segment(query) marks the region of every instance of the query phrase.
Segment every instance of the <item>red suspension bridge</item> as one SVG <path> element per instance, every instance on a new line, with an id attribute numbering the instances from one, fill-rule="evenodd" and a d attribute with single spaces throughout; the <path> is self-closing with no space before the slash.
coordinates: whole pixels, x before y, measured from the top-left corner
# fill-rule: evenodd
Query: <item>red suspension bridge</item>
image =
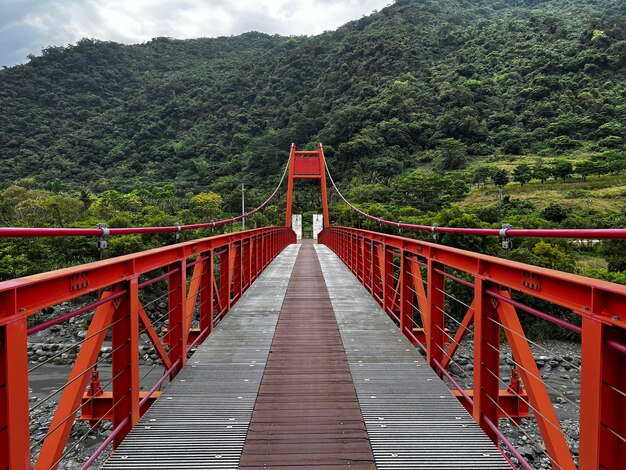
<path id="1" fill-rule="evenodd" d="M 103 243 L 107 237 L 135 233 L 178 232 L 227 224 L 257 212 L 270 202 L 288 174 L 286 224 L 211 237 L 0 283 L 0 469 L 56 469 L 88 435 L 69 438 L 78 421 L 88 421 L 95 430 L 102 421 L 111 421 L 111 432 L 81 468 L 253 468 L 533 468 L 501 430 L 505 419 L 518 426 L 521 419 L 534 419 L 552 469 L 621 469 L 626 458 L 626 287 L 419 240 L 329 224 L 326 176 L 344 201 L 357 212 L 380 223 L 408 229 L 501 237 L 505 243 L 512 237 L 626 238 L 626 229 L 572 230 L 467 229 L 405 224 L 373 217 L 348 203 L 330 177 L 321 144 L 315 151 L 298 151 L 292 145 L 289 163 L 277 188 L 261 206 L 232 220 L 168 227 L 69 229 L 0 228 L 0 237 L 95 236 Z M 528 314 L 577 334 L 582 346 L 580 369 L 580 402 L 575 402 L 580 428 L 579 456 L 570 451 L 553 403 L 556 391 L 545 384 L 519 318 Z M 29 403 L 29 380 L 42 364 L 28 364 L 28 337 L 82 315 L 89 315 L 88 328 L 77 355 L 65 384 L 49 397 L 57 404 L 44 436 L 31 436 L 31 416 L 42 403 Z M 292 193 L 299 178 L 320 181 L 324 224 L 318 244 L 298 243 L 291 227 Z M 163 374 L 150 385 L 141 377 L 140 350 L 146 341 L 153 347 Z M 29 319 L 45 308 L 76 299 L 87 305 L 29 328 Z M 470 386 L 462 386 L 451 371 L 463 346 L 474 351 Z M 103 385 L 98 376 L 101 347 L 111 338 L 111 379 Z M 507 381 L 501 368 L 504 337 L 514 366 Z M 147 314 L 156 300 L 167 304 L 160 319 Z M 572 322 L 550 312 L 565 311 Z M 452 315 L 462 307 L 464 315 Z"/>

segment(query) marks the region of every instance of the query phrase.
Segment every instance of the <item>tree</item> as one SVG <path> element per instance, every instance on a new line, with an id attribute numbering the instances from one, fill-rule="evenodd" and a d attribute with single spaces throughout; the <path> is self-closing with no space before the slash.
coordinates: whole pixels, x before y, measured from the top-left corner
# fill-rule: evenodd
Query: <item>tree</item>
<path id="1" fill-rule="evenodd" d="M 575 168 L 575 172 L 580 175 L 585 182 L 589 175 L 593 174 L 596 169 L 595 164 L 590 160 L 586 160 L 578 163 Z"/>
<path id="2" fill-rule="evenodd" d="M 495 185 L 499 187 L 503 187 L 507 184 L 509 183 L 509 176 L 507 171 L 503 169 L 498 169 L 492 174 L 491 178 Z"/>
<path id="3" fill-rule="evenodd" d="M 369 183 L 367 184 L 363 184 L 353 187 L 350 192 L 351 199 L 356 203 L 376 203 L 374 202 L 384 203 L 388 201 L 390 196 L 388 188 L 378 183 Z"/>
<path id="4" fill-rule="evenodd" d="M 491 176 L 493 172 L 492 168 L 488 166 L 477 166 L 474 171 L 472 179 L 472 182 L 480 186 L 481 182 L 484 185 Z"/>
<path id="5" fill-rule="evenodd" d="M 467 155 L 467 148 L 464 144 L 453 138 L 448 138 L 440 141 L 440 155 L 437 161 L 437 165 L 442 170 L 448 171 L 461 169 L 465 167 Z"/>
<path id="6" fill-rule="evenodd" d="M 609 271 L 626 271 L 626 256 L 623 255 L 626 253 L 626 240 L 608 240 L 601 243 L 601 252 L 607 261 Z"/>
<path id="7" fill-rule="evenodd" d="M 217 218 L 221 212 L 222 199 L 220 195 L 212 192 L 203 192 L 205 193 L 200 193 L 192 197 L 190 201 L 190 208 L 192 212 L 197 218 L 203 222 L 208 222 Z"/>
<path id="8" fill-rule="evenodd" d="M 570 256 L 564 251 L 558 247 L 542 240 L 537 243 L 533 249 L 533 254 L 539 258 L 541 264 L 552 269 L 569 270 L 573 267 L 573 264 Z"/>
<path id="9" fill-rule="evenodd" d="M 394 186 L 393 199 L 399 203 L 409 204 L 414 207 L 424 210 L 435 210 L 439 208 L 439 200 L 443 184 L 443 178 L 438 174 L 415 170 L 396 179 Z"/>
<path id="10" fill-rule="evenodd" d="M 608 171 L 615 175 L 619 175 L 622 170 L 626 169 L 626 152 L 622 152 L 617 150 L 610 150 L 602 153 L 606 163 Z"/>
<path id="11" fill-rule="evenodd" d="M 551 173 L 555 179 L 565 179 L 570 177 L 573 171 L 573 167 L 571 163 L 564 159 L 560 159 L 556 161 L 551 169 Z"/>
<path id="12" fill-rule="evenodd" d="M 522 186 L 529 182 L 532 178 L 532 171 L 531 167 L 527 164 L 520 164 L 514 168 L 513 173 L 513 177 L 515 181 L 519 182 Z"/>
<path id="13" fill-rule="evenodd" d="M 544 184 L 550 176 L 550 170 L 544 166 L 542 162 L 540 161 L 536 163 L 535 164 L 532 170 L 532 174 L 533 178 L 540 180 Z"/>
<path id="14" fill-rule="evenodd" d="M 557 203 L 552 203 L 542 210 L 541 214 L 544 219 L 557 223 L 560 223 L 568 217 L 570 211 Z"/>

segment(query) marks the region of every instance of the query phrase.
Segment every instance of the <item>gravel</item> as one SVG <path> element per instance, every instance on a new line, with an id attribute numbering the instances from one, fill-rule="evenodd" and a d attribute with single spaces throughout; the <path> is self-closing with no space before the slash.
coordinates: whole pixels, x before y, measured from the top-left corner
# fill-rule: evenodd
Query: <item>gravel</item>
<path id="1" fill-rule="evenodd" d="M 553 340 L 531 343 L 536 363 L 546 386 L 561 426 L 575 462 L 577 465 L 580 429 L 579 418 L 580 394 L 580 375 L 581 353 L 580 344 Z M 538 426 L 534 419 L 521 419 L 519 426 L 506 419 L 500 419 L 500 428 L 524 458 L 536 469 L 552 468 L 551 462 L 546 453 Z M 473 368 L 471 346 L 464 343 L 457 352 L 454 363 L 450 367 L 451 375 L 465 388 L 472 388 L 471 372 Z M 508 384 L 514 363 L 510 349 L 507 344 L 501 344 L 501 378 Z M 506 448 L 505 453 L 516 462 Z"/>

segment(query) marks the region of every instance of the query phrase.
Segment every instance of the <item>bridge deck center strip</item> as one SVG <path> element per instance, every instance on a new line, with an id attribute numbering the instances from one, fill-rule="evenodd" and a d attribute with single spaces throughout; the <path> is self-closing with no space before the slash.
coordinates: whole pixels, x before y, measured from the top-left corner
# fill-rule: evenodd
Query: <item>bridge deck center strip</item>
<path id="1" fill-rule="evenodd" d="M 281 311 L 250 424 L 240 463 L 241 469 L 302 468 L 316 469 L 345 468 L 364 470 L 375 469 L 374 459 L 357 398 L 350 370 L 318 259 L 312 244 L 303 244 L 298 254 Z"/>

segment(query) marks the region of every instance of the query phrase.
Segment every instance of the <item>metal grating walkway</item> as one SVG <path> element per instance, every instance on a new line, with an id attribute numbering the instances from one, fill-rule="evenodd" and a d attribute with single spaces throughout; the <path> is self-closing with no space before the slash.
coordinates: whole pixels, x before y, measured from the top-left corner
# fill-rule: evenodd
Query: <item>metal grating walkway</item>
<path id="1" fill-rule="evenodd" d="M 356 470 L 383 469 L 510 469 L 509 465 L 453 395 L 339 259 L 325 246 L 304 244 L 287 247 L 250 288 L 214 332 L 193 355 L 186 366 L 105 464 L 104 469 L 278 469 L 299 468 L 316 469 L 349 468 Z"/>
<path id="2" fill-rule="evenodd" d="M 463 407 L 396 326 L 337 256 L 324 245 L 315 245 L 318 255 L 341 335 L 378 469 L 511 469 L 504 458 Z"/>
<path id="3" fill-rule="evenodd" d="M 187 365 L 129 434 L 103 468 L 110 469 L 234 469 L 238 466 L 279 314 L 300 245 L 290 245 L 279 255 L 246 292 L 216 329 L 189 359 Z"/>

